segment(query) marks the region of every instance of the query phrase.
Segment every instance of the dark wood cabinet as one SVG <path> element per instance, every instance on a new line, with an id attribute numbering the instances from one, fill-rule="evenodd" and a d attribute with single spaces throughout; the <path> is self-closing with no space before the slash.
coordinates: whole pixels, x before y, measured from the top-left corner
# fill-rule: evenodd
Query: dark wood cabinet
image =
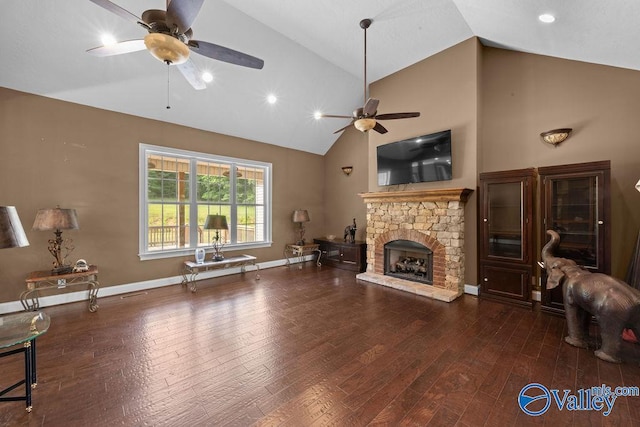
<path id="1" fill-rule="evenodd" d="M 533 252 L 535 245 L 533 230 L 534 201 L 536 178 L 535 168 L 485 173 L 480 174 L 479 201 L 480 205 L 479 214 L 479 262 L 481 286 L 480 297 L 491 298 L 531 306 L 531 289 L 533 273 L 534 256 Z"/>
<path id="2" fill-rule="evenodd" d="M 318 238 L 314 238 L 314 243 L 319 244 L 321 253 L 321 262 L 326 265 L 330 265 L 338 268 L 360 272 L 366 271 L 366 243 L 362 241 L 357 241 L 353 243 Z"/>
<path id="3" fill-rule="evenodd" d="M 554 255 L 558 257 L 572 259 L 579 265 L 593 272 L 610 273 L 610 161 L 595 162 L 545 167 L 538 168 L 541 185 L 541 205 L 540 248 L 549 240 L 546 230 L 551 228 L 560 234 L 560 243 Z M 560 314 L 564 314 L 563 296 L 561 287 L 546 291 L 546 272 L 542 270 L 541 281 L 541 294 L 542 310 Z"/>

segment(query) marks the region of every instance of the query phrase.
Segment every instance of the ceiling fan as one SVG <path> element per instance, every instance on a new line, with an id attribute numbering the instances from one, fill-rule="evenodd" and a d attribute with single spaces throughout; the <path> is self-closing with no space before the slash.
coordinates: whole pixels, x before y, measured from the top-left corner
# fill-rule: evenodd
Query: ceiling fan
<path id="1" fill-rule="evenodd" d="M 143 12 L 141 18 L 108 0 L 89 0 L 97 5 L 131 22 L 138 24 L 150 33 L 142 39 L 130 40 L 89 49 L 88 53 L 97 56 L 108 56 L 140 51 L 146 49 L 157 59 L 169 65 L 176 65 L 187 81 L 196 89 L 204 89 L 206 86 L 194 64 L 189 59 L 190 50 L 207 57 L 233 64 L 256 69 L 262 69 L 264 65 L 263 60 L 232 49 L 211 43 L 192 39 L 193 32 L 191 26 L 199 12 L 204 0 L 167 0 L 166 10 L 151 9 Z"/>
<path id="2" fill-rule="evenodd" d="M 335 133 L 341 132 L 353 124 L 356 128 L 362 132 L 366 132 L 372 129 L 381 134 L 388 133 L 387 129 L 377 120 L 385 120 L 409 118 L 420 117 L 420 112 L 414 112 L 377 114 L 377 108 L 380 100 L 373 98 L 367 98 L 367 69 L 366 65 L 367 49 L 367 41 L 366 36 L 367 30 L 373 21 L 370 19 L 364 19 L 360 22 L 360 26 L 364 31 L 364 98 L 365 102 L 364 106 L 354 110 L 351 116 L 341 115 L 336 115 L 320 114 L 319 117 L 336 118 L 348 118 L 352 119 L 348 125 L 334 132 Z"/>

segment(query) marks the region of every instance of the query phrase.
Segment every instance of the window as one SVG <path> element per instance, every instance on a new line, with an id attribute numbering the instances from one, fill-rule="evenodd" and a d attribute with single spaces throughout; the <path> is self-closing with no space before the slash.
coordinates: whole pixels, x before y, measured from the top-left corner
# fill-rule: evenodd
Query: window
<path id="1" fill-rule="evenodd" d="M 192 254 L 195 247 L 211 247 L 217 231 L 203 229 L 208 214 L 226 215 L 229 230 L 219 230 L 219 238 L 225 249 L 264 247 L 271 244 L 270 200 L 271 192 L 271 164 L 155 146 L 140 144 L 140 256 L 142 260 Z"/>

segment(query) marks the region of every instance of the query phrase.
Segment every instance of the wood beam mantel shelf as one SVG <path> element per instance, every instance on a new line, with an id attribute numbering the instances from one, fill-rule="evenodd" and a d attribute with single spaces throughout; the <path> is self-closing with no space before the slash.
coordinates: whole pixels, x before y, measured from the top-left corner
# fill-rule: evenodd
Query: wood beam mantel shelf
<path id="1" fill-rule="evenodd" d="M 466 188 L 455 188 L 453 189 L 415 190 L 409 191 L 397 191 L 377 192 L 359 193 L 359 196 L 362 197 L 365 203 L 386 202 L 426 202 L 449 201 L 457 201 L 466 202 L 469 196 L 473 190 Z"/>

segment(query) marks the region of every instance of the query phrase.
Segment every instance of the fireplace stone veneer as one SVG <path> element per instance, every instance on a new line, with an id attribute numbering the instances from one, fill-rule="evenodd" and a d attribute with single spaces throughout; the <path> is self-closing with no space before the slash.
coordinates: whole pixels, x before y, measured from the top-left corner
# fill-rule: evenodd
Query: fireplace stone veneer
<path id="1" fill-rule="evenodd" d="M 358 275 L 358 279 L 449 302 L 462 295 L 464 287 L 464 205 L 472 190 L 467 188 L 457 189 L 404 191 L 363 193 L 359 194 L 367 205 L 367 227 L 366 231 L 367 253 L 367 271 Z M 433 252 L 433 286 L 384 275 L 384 244 L 396 240 L 408 240 L 422 244 Z"/>

